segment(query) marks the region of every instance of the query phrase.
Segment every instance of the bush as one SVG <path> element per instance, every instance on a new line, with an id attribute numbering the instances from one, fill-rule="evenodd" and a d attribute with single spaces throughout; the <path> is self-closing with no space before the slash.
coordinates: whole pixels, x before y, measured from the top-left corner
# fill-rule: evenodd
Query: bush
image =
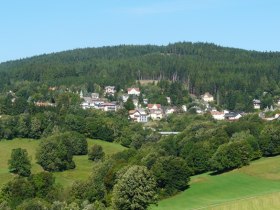
<path id="1" fill-rule="evenodd" d="M 31 173 L 31 165 L 29 157 L 26 149 L 16 148 L 18 149 L 13 149 L 11 155 L 11 159 L 8 161 L 9 165 L 9 171 L 12 173 L 19 174 L 17 175 L 28 177 Z"/>
<path id="2" fill-rule="evenodd" d="M 103 151 L 103 150 L 102 146 L 98 145 L 93 145 L 90 149 L 88 153 L 88 159 L 94 161 L 98 161 L 103 159 L 105 154 Z"/>
<path id="3" fill-rule="evenodd" d="M 143 209 L 143 210 L 147 209 L 149 205 L 156 202 L 156 183 L 153 177 L 147 169 L 146 167 L 142 166 L 133 166 L 128 168 L 124 174 L 122 169 L 117 183 L 114 187 L 112 197 L 112 203 L 113 209 L 120 210 Z"/>
<path id="4" fill-rule="evenodd" d="M 252 157 L 253 150 L 248 142 L 244 141 L 234 141 L 236 142 L 232 142 L 225 144 L 221 145 L 217 150 L 211 159 L 211 166 L 212 170 L 219 172 L 222 172 L 230 170 L 241 167 L 245 165 L 248 165 Z"/>
<path id="5" fill-rule="evenodd" d="M 73 155 L 71 147 L 72 146 L 70 142 L 58 135 L 59 136 L 52 136 L 46 139 L 42 140 L 37 151 L 36 156 L 38 164 L 42 166 L 44 170 L 49 171 L 62 171 L 75 168 L 75 164 L 73 160 Z"/>

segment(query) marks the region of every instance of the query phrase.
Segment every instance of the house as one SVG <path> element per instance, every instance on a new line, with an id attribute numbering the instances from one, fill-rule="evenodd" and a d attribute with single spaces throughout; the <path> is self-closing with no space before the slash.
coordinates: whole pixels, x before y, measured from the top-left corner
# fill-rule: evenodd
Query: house
<path id="1" fill-rule="evenodd" d="M 176 110 L 176 108 L 174 107 L 168 107 L 170 108 L 166 108 L 165 113 L 167 115 L 173 114 Z"/>
<path id="2" fill-rule="evenodd" d="M 155 120 L 159 120 L 163 118 L 163 112 L 160 104 L 148 104 L 148 108 L 150 115 L 151 119 Z"/>
<path id="3" fill-rule="evenodd" d="M 115 88 L 115 86 L 105 86 L 105 94 L 112 95 L 114 95 L 116 91 Z"/>
<path id="4" fill-rule="evenodd" d="M 92 99 L 99 99 L 99 93 L 92 93 L 91 96 Z"/>
<path id="5" fill-rule="evenodd" d="M 149 110 L 156 110 L 161 109 L 161 104 L 148 104 L 148 106 L 147 106 Z"/>
<path id="6" fill-rule="evenodd" d="M 128 88 L 127 91 L 128 95 L 134 95 L 139 96 L 140 94 L 140 89 L 138 88 Z"/>
<path id="7" fill-rule="evenodd" d="M 223 112 L 215 111 L 211 111 L 210 113 L 215 120 L 224 120 L 225 118 L 225 113 Z"/>
<path id="8" fill-rule="evenodd" d="M 91 108 L 98 109 L 99 109 L 99 105 L 104 103 L 106 102 L 105 99 L 96 98 L 88 97 L 83 97 L 83 102 L 81 104 L 82 108 L 85 109 Z"/>
<path id="9" fill-rule="evenodd" d="M 230 112 L 229 113 L 225 113 L 224 116 L 224 117 L 226 120 L 230 120 L 231 121 L 240 119 L 242 116 L 240 113 Z"/>
<path id="10" fill-rule="evenodd" d="M 39 101 L 34 103 L 36 105 L 34 106 L 43 107 L 55 107 L 55 104 L 54 103 L 46 102 Z"/>
<path id="11" fill-rule="evenodd" d="M 201 96 L 202 100 L 206 102 L 213 102 L 214 100 L 213 94 L 212 96 L 209 92 L 206 92 L 205 94 Z"/>
<path id="12" fill-rule="evenodd" d="M 142 123 L 148 122 L 148 115 L 144 109 L 134 109 L 136 110 L 131 110 L 129 111 L 129 115 L 130 119 L 136 122 L 144 122 Z"/>
<path id="13" fill-rule="evenodd" d="M 253 102 L 254 109 L 260 109 L 261 105 L 261 101 L 257 99 L 254 99 Z"/>
<path id="14" fill-rule="evenodd" d="M 100 109 L 107 112 L 108 111 L 116 111 L 117 109 L 117 107 L 115 103 L 103 103 L 98 105 L 98 109 Z"/>

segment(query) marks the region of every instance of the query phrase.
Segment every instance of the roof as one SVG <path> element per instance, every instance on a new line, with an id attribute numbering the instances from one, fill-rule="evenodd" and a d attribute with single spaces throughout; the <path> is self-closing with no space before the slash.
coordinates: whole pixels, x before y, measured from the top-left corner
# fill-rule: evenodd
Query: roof
<path id="1" fill-rule="evenodd" d="M 151 109 L 155 106 L 158 108 L 156 109 L 161 109 L 161 104 L 148 104 L 148 108 Z"/>
<path id="2" fill-rule="evenodd" d="M 138 88 L 128 88 L 128 92 L 132 91 L 134 89 L 136 91 L 140 92 L 140 89 Z"/>
<path id="3" fill-rule="evenodd" d="M 213 95 L 212 95 L 208 92 L 207 92 L 203 95 L 201 96 L 204 97 L 213 97 Z"/>
<path id="4" fill-rule="evenodd" d="M 261 101 L 257 99 L 255 99 L 254 98 L 253 103 L 261 103 Z"/>
<path id="5" fill-rule="evenodd" d="M 215 111 L 211 111 L 211 113 L 210 111 L 211 115 L 224 115 L 224 113 L 223 112 Z"/>
<path id="6" fill-rule="evenodd" d="M 225 116 L 225 118 L 235 117 L 240 113 L 231 112 L 230 113 L 226 113 Z"/>

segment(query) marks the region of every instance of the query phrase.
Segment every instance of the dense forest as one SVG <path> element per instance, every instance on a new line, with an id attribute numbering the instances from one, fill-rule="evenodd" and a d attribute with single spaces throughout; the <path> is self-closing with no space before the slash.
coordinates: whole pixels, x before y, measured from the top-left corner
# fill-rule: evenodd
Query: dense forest
<path id="1" fill-rule="evenodd" d="M 0 66 L 0 88 L 3 89 L 7 88 L 11 85 L 24 81 L 28 81 L 36 83 L 43 83 L 49 85 L 64 85 L 69 86 L 86 84 L 86 87 L 89 91 L 94 89 L 94 83 L 101 86 L 108 85 L 115 85 L 118 89 L 127 87 L 141 79 L 152 79 L 178 81 L 183 83 L 191 94 L 199 95 L 205 92 L 209 92 L 219 99 L 219 103 L 229 109 L 234 110 L 247 110 L 253 98 L 260 98 L 264 92 L 268 92 L 266 100 L 272 100 L 273 97 L 280 95 L 279 83 L 280 71 L 280 53 L 248 51 L 239 49 L 221 47 L 213 44 L 203 43 L 195 43 L 183 42 L 161 46 L 147 45 L 141 46 L 127 45 L 108 47 L 79 49 L 46 55 L 42 55 L 30 58 L 2 63 Z"/>

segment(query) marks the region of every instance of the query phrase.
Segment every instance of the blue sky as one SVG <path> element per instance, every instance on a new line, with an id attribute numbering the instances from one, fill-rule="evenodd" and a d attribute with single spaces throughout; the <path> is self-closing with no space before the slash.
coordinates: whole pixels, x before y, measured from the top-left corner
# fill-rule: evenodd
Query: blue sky
<path id="1" fill-rule="evenodd" d="M 261 51 L 280 51 L 280 0 L 274 0 L 48 0 L 44 1 L 36 0 L 10 0 L 1 2 L 0 7 L 0 62 L 33 56 L 41 54 L 77 48 L 92 47 L 125 44 L 151 44 L 164 45 L 178 41 L 207 42 L 215 43 L 219 45 Z"/>

